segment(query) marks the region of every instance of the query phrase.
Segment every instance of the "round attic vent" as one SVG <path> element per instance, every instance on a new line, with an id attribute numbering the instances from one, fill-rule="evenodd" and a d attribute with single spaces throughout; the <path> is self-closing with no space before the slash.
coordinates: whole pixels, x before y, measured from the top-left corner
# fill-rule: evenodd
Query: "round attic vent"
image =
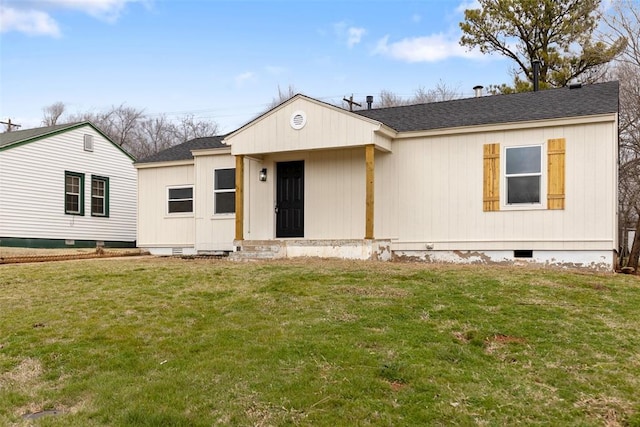
<path id="1" fill-rule="evenodd" d="M 306 122 L 306 116 L 305 112 L 301 111 L 295 111 L 292 115 L 290 120 L 290 124 L 292 128 L 297 130 L 301 129 L 305 126 Z"/>

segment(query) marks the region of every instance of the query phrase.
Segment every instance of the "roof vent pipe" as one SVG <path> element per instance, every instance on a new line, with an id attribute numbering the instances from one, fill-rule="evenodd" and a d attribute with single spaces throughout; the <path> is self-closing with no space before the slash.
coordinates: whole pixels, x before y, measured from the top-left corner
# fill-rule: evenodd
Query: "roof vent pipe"
<path id="1" fill-rule="evenodd" d="M 535 92 L 539 91 L 539 87 L 540 65 L 540 60 L 536 59 L 532 61 L 533 83 L 533 88 L 534 92 Z"/>
<path id="2" fill-rule="evenodd" d="M 475 92 L 475 97 L 479 97 L 483 96 L 483 86 L 481 85 L 477 85 L 473 87 L 473 89 Z"/>
<path id="3" fill-rule="evenodd" d="M 374 96 L 369 95 L 367 96 L 366 97 L 367 109 L 370 110 L 372 109 L 373 97 Z"/>

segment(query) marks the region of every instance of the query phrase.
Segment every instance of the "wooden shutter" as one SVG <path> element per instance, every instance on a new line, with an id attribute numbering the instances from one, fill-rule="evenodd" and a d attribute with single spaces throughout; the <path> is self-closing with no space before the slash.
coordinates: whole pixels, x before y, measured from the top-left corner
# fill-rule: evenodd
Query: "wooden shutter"
<path id="1" fill-rule="evenodd" d="M 500 182 L 500 144 L 497 143 L 493 144 L 484 144 L 483 171 L 483 211 L 499 211 L 500 207 L 499 182 Z"/>
<path id="2" fill-rule="evenodd" d="M 565 139 L 562 138 L 548 140 L 548 172 L 547 203 L 547 209 L 562 210 L 565 206 Z"/>

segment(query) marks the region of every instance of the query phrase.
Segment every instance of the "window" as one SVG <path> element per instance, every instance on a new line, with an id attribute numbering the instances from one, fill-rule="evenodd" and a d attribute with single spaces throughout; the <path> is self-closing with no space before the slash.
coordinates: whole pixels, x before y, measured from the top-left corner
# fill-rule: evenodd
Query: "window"
<path id="1" fill-rule="evenodd" d="M 65 171 L 65 214 L 76 215 L 84 215 L 84 174 Z"/>
<path id="2" fill-rule="evenodd" d="M 514 147 L 506 148 L 506 174 L 507 204 L 535 204 L 541 202 L 541 184 L 542 146 L 528 146 L 526 147 Z"/>
<path id="3" fill-rule="evenodd" d="M 541 209 L 546 195 L 546 209 L 559 210 L 565 209 L 565 168 L 566 142 L 565 138 L 547 139 L 545 145 L 517 147 L 508 147 L 502 152 L 499 143 L 483 144 L 483 212 L 501 211 L 501 207 L 520 209 Z M 543 182 L 543 167 L 545 171 L 546 178 Z M 507 190 L 506 195 L 502 189 L 506 186 Z"/>
<path id="4" fill-rule="evenodd" d="M 193 187 L 178 187 L 176 188 L 168 188 L 168 213 L 193 213 Z"/>
<path id="5" fill-rule="evenodd" d="M 222 214 L 235 213 L 235 171 L 234 167 L 229 169 L 218 169 L 214 171 L 214 214 Z"/>
<path id="6" fill-rule="evenodd" d="M 91 189 L 91 216 L 102 216 L 109 217 L 109 178 L 97 176 L 92 176 Z"/>

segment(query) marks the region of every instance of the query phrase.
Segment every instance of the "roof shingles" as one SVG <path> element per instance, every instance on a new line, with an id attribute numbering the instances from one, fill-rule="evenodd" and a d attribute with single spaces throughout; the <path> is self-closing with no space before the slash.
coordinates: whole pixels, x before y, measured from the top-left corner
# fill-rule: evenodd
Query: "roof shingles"
<path id="1" fill-rule="evenodd" d="M 196 138 L 166 149 L 139 161 L 136 163 L 152 163 L 170 161 L 188 160 L 193 159 L 192 150 L 207 149 L 224 148 L 229 146 L 222 143 L 223 136 L 215 136 L 211 137 L 206 137 Z"/>
<path id="2" fill-rule="evenodd" d="M 30 140 L 39 137 L 47 135 L 68 128 L 76 127 L 76 126 L 85 122 L 80 122 L 78 123 L 72 123 L 56 125 L 44 127 L 27 129 L 23 130 L 0 133 L 0 147 L 8 146 L 17 143 Z"/>
<path id="3" fill-rule="evenodd" d="M 399 132 L 405 132 L 449 128 L 467 126 L 493 124 L 583 116 L 618 112 L 618 81 L 584 86 L 572 89 L 567 87 L 542 91 L 488 96 L 414 105 L 357 111 L 355 113 L 381 122 Z"/>
<path id="4" fill-rule="evenodd" d="M 583 86 L 579 88 L 563 88 L 505 95 L 496 95 L 414 105 L 354 111 L 354 113 L 380 122 L 400 132 L 406 132 L 495 124 L 585 116 L 618 112 L 618 81 Z M 194 139 L 165 150 L 139 161 L 138 163 L 149 163 L 169 161 L 189 160 L 193 158 L 191 151 L 196 149 L 219 148 L 228 147 L 222 143 L 224 135 Z"/>

